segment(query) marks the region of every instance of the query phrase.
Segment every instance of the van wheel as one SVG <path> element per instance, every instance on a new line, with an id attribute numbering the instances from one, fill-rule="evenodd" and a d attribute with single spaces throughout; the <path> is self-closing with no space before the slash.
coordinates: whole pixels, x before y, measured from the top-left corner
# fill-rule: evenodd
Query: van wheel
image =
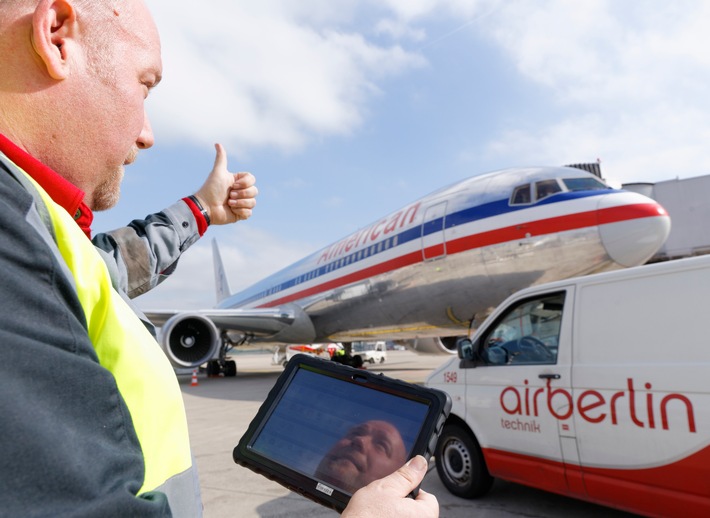
<path id="1" fill-rule="evenodd" d="M 445 426 L 437 443 L 435 454 L 437 472 L 442 482 L 452 494 L 465 498 L 475 498 L 485 495 L 491 488 L 493 480 L 487 469 L 480 446 L 474 436 L 460 425 L 451 424 Z"/>

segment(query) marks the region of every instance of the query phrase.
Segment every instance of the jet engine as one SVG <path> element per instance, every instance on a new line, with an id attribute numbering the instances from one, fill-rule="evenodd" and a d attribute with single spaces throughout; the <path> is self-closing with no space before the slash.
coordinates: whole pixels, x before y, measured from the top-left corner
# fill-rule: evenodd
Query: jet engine
<path id="1" fill-rule="evenodd" d="M 453 354 L 457 354 L 457 344 L 460 339 L 466 337 L 458 336 L 450 336 L 446 337 L 431 337 L 417 338 L 409 340 L 398 340 L 397 342 L 416 352 L 423 354 L 434 354 L 438 355 Z"/>
<path id="2" fill-rule="evenodd" d="M 177 368 L 194 368 L 218 356 L 221 341 L 220 332 L 211 320 L 200 314 L 189 314 L 181 313 L 169 319 L 162 328 L 160 343 L 172 365 Z"/>

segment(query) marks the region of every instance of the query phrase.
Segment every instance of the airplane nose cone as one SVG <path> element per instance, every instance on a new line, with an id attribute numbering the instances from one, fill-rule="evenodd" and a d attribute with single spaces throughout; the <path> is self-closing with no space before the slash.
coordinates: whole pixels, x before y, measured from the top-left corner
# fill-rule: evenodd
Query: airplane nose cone
<path id="1" fill-rule="evenodd" d="M 611 259 L 623 267 L 629 267 L 643 264 L 659 250 L 666 240 L 670 232 L 671 224 L 670 217 L 664 208 L 654 200 L 634 192 L 621 191 L 604 196 L 599 201 L 597 214 L 598 215 L 601 241 Z"/>

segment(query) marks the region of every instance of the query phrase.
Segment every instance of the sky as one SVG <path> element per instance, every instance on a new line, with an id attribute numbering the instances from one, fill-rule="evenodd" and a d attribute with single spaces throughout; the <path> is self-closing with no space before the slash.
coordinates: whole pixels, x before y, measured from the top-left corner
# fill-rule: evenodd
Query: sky
<path id="1" fill-rule="evenodd" d="M 200 309 L 216 305 L 210 241 L 218 241 L 233 292 L 247 287 L 262 278 L 437 189 L 474 175 L 510 167 L 552 166 L 601 160 L 602 175 L 612 184 L 652 182 L 710 174 L 710 30 L 710 2 L 703 0 L 302 0 L 205 0 L 181 10 L 175 2 L 147 0 L 161 34 L 164 72 L 161 84 L 150 94 L 146 105 L 157 143 L 127 169 L 119 205 L 95 216 L 94 232 L 113 229 L 160 210 L 197 190 L 212 168 L 216 141 L 227 147 L 230 172 L 251 171 L 260 191 L 252 218 L 233 225 L 213 227 L 181 257 L 177 272 L 161 286 L 136 299 L 142 309 Z"/>

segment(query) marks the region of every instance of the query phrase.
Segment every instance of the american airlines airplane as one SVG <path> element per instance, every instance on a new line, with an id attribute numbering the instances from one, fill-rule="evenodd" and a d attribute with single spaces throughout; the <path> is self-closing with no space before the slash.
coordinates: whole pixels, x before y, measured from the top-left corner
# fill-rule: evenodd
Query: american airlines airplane
<path id="1" fill-rule="evenodd" d="M 161 327 L 161 345 L 176 370 L 191 369 L 208 362 L 208 374 L 236 375 L 236 363 L 225 356 L 235 346 L 251 343 L 279 344 L 395 340 L 421 353 L 455 353 L 457 337 L 464 336 L 507 296 L 520 289 L 548 281 L 643 264 L 662 246 L 670 231 L 670 219 L 666 211 L 653 200 L 636 193 L 611 188 L 593 174 L 571 167 L 512 168 L 473 177 L 427 195 L 239 292 L 231 295 L 217 247 L 213 242 L 219 304 L 214 309 L 191 311 L 150 311 L 145 314 Z"/>

